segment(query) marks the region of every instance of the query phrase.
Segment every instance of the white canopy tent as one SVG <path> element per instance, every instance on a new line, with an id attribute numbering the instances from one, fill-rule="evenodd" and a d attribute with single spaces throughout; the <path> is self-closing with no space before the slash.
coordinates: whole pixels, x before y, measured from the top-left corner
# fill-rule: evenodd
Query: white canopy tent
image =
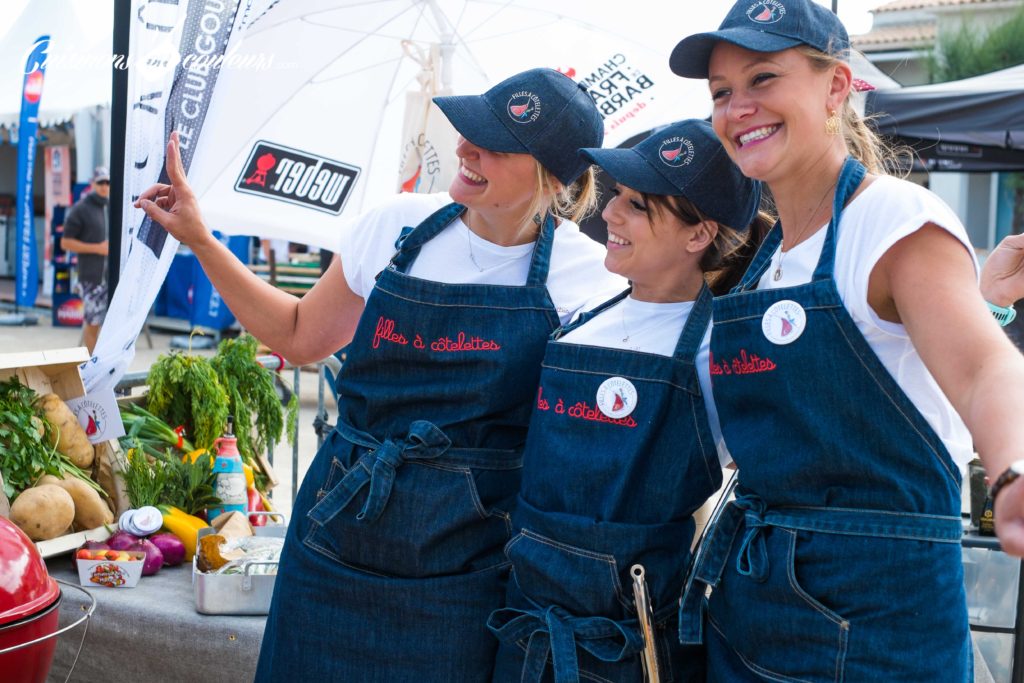
<path id="1" fill-rule="evenodd" d="M 50 35 L 50 48 L 38 118 L 40 127 L 51 127 L 74 120 L 79 154 L 78 178 L 88 177 L 94 165 L 109 163 L 107 141 L 111 87 L 113 0 L 33 0 L 27 4 L 0 41 L 0 127 L 12 131 L 19 124 L 23 71 L 29 48 L 39 36 Z M 94 141 L 98 134 L 102 139 Z"/>

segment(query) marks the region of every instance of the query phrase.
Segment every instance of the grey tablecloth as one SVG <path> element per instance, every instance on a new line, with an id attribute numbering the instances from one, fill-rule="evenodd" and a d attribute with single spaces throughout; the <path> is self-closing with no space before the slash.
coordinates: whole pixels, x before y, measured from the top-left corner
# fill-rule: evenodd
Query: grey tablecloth
<path id="1" fill-rule="evenodd" d="M 139 683 L 234 683 L 252 681 L 265 623 L 264 616 L 208 616 L 195 612 L 191 580 L 191 564 L 173 568 L 164 567 L 157 575 L 143 578 L 132 589 L 88 588 L 98 604 L 85 632 L 81 626 L 61 635 L 48 681 L 53 683 L 64 681 L 74 665 L 71 681 L 86 683 L 115 680 Z M 88 601 L 78 590 L 64 590 L 64 603 L 61 607 L 61 626 L 78 619 Z M 54 578 L 78 585 L 78 574 L 71 571 L 71 558 L 63 556 L 48 559 L 48 569 Z M 74 658 L 84 631 L 86 640 L 76 664 Z"/>

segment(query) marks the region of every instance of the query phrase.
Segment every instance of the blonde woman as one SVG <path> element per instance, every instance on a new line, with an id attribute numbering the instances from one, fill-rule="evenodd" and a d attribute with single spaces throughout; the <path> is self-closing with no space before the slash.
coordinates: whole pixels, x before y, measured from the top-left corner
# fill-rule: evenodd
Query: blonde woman
<path id="1" fill-rule="evenodd" d="M 577 148 L 601 144 L 603 123 L 588 94 L 573 81 L 551 69 L 534 69 L 509 78 L 482 95 L 438 98 L 436 102 L 462 136 L 457 148 L 461 168 L 446 195 L 403 195 L 343 228 L 335 261 L 311 292 L 299 301 L 261 283 L 209 236 L 179 165 L 176 140 L 168 146 L 171 185 L 151 188 L 140 202 L 149 214 L 194 251 L 220 293 L 246 328 L 294 363 L 313 362 L 349 343 L 348 358 L 338 379 L 339 421 L 302 481 L 288 532 L 256 677 L 260 681 L 482 681 L 490 679 L 496 644 L 485 627 L 488 614 L 503 603 L 508 564 L 501 550 L 510 537 L 509 507 L 519 486 L 522 447 L 547 336 L 598 291 L 622 285 L 601 267 L 604 250 L 580 232 L 573 219 L 593 201 L 593 177 Z"/>
<path id="2" fill-rule="evenodd" d="M 1013 480 L 1014 467 L 1024 468 L 1024 424 L 1016 413 L 1024 402 L 1024 361 L 992 320 L 977 287 L 977 264 L 963 226 L 949 208 L 927 190 L 885 174 L 873 137 L 848 103 L 852 83 L 847 32 L 833 14 L 810 0 L 742 1 L 733 6 L 718 31 L 686 37 L 674 50 L 670 64 L 680 76 L 708 79 L 716 134 L 745 175 L 763 181 L 771 191 L 780 219 L 735 291 L 715 300 L 711 352 L 718 369 L 713 390 L 725 440 L 739 469 L 736 499 L 724 511 L 700 554 L 681 611 L 681 635 L 686 642 L 707 642 L 709 681 L 971 681 L 972 660 L 961 564 L 961 483 L 965 465 L 976 447 L 996 483 L 1000 537 L 1008 553 L 1023 554 L 1024 484 Z M 736 357 L 756 355 L 763 363 L 749 372 L 724 372 Z"/>

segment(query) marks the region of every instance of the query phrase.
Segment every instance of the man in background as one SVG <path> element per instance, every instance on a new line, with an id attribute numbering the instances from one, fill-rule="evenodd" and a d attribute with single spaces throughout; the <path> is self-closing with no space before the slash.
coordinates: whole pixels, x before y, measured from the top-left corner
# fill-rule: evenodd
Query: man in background
<path id="1" fill-rule="evenodd" d="M 108 296 L 105 279 L 108 244 L 107 208 L 110 191 L 110 179 L 108 170 L 103 167 L 97 167 L 91 180 L 90 190 L 70 209 L 65 219 L 63 235 L 61 241 L 63 250 L 77 254 L 78 291 L 83 301 L 83 340 L 91 355 L 94 349 L 101 325 L 106 313 Z"/>

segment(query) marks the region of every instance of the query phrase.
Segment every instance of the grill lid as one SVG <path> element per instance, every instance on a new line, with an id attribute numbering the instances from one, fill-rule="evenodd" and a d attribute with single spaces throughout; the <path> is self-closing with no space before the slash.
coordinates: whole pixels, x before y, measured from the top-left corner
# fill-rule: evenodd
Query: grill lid
<path id="1" fill-rule="evenodd" d="M 0 516 L 0 626 L 28 617 L 46 608 L 60 596 L 60 590 L 55 580 L 49 575 L 44 562 L 35 545 L 27 535 L 5 517 Z"/>

